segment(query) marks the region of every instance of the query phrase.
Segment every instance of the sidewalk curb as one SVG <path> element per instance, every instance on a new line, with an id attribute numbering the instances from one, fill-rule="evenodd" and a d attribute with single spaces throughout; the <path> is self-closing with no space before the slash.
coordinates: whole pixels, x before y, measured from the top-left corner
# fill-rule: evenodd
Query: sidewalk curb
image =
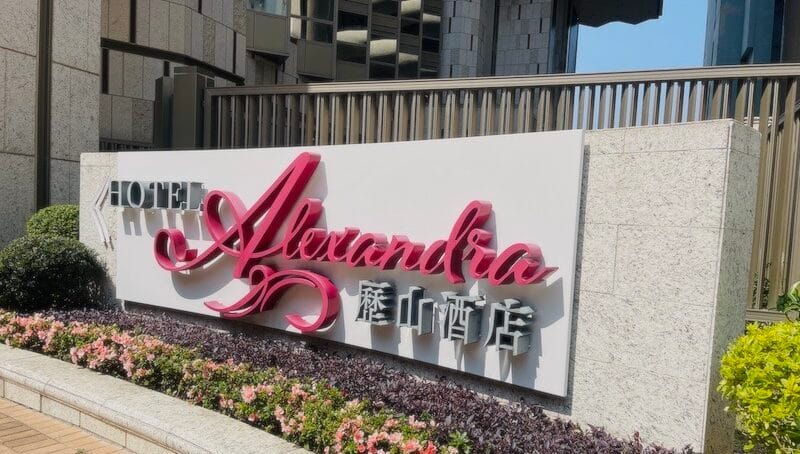
<path id="1" fill-rule="evenodd" d="M 137 453 L 146 454 L 177 453 L 186 454 L 231 453 L 252 454 L 268 452 L 280 452 L 284 454 L 300 454 L 308 451 L 271 434 L 228 417 L 152 390 L 141 387 L 120 379 L 100 374 L 41 354 L 0 345 L 0 396 L 24 406 L 77 426 Z"/>

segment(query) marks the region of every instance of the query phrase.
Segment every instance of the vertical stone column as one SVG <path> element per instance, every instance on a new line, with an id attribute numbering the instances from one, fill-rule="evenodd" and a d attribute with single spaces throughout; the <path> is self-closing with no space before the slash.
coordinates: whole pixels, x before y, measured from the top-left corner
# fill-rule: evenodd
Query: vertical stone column
<path id="1" fill-rule="evenodd" d="M 37 65 L 38 1 L 24 1 L 4 2 L 2 14 L 0 14 L 0 214 L 0 247 L 24 233 L 25 222 L 35 209 L 35 173 L 37 89 L 36 69 Z"/>
<path id="2" fill-rule="evenodd" d="M 4 117 L 0 134 L 0 210 L 3 214 L 0 224 L 0 246 L 23 234 L 25 222 L 39 204 L 78 203 L 79 154 L 83 152 L 98 150 L 98 110 L 100 59 L 100 0 L 53 0 L 48 4 L 35 1 L 11 2 L 5 6 L 0 19 L 0 86 L 1 96 L 0 114 Z M 40 13 L 43 6 L 52 6 L 52 16 Z M 44 31 L 49 31 L 52 40 L 42 40 Z M 46 60 L 37 61 L 40 56 Z"/>
<path id="3" fill-rule="evenodd" d="M 759 134 L 753 129 L 729 120 L 686 124 L 587 132 L 582 225 L 579 241 L 579 285 L 576 295 L 572 386 L 568 414 L 578 422 L 599 425 L 623 437 L 639 431 L 643 439 L 677 448 L 689 444 L 705 453 L 733 453 L 734 424 L 715 388 L 719 382 L 719 360 L 730 342 L 745 331 L 745 311 L 752 283 L 748 270 L 752 240 L 759 153 Z"/>
<path id="4" fill-rule="evenodd" d="M 50 108 L 50 204 L 67 203 L 77 204 L 79 200 L 79 166 L 81 153 L 98 151 L 99 142 L 100 48 L 100 19 L 101 13 L 100 0 L 53 0 L 51 85 Z"/>
<path id="5" fill-rule="evenodd" d="M 445 0 L 443 4 L 441 49 L 440 56 L 440 77 L 470 77 L 491 75 L 492 48 L 494 25 L 494 14 L 495 0 Z"/>
<path id="6" fill-rule="evenodd" d="M 117 230 L 118 212 L 111 206 L 106 185 L 117 176 L 117 153 L 96 152 L 98 153 L 85 153 L 80 156 L 80 213 L 79 217 L 80 231 L 79 236 L 81 242 L 97 252 L 100 259 L 106 267 L 108 277 L 105 290 L 105 300 L 112 304 L 115 300 L 114 280 L 116 275 L 116 259 L 115 246 Z"/>
<path id="7" fill-rule="evenodd" d="M 496 75 L 516 75 L 549 73 L 548 61 L 549 55 L 548 51 L 550 30 L 553 13 L 553 0 L 537 0 L 533 2 L 529 0 L 496 0 L 499 1 L 496 54 Z"/>

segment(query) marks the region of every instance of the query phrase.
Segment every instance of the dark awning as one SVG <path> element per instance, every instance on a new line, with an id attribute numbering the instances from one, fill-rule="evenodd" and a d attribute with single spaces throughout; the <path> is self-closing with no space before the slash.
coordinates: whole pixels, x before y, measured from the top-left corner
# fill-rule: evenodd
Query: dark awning
<path id="1" fill-rule="evenodd" d="M 610 22 L 619 21 L 631 24 L 637 24 L 643 21 L 660 17 L 663 9 L 663 0 L 572 0 L 577 15 L 578 23 L 589 26 L 597 27 Z"/>

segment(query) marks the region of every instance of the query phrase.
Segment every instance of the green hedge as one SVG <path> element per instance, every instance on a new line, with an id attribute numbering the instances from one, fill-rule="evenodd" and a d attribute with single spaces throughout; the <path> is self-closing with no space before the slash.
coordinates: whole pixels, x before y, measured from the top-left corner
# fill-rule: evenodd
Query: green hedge
<path id="1" fill-rule="evenodd" d="M 733 343 L 722 359 L 721 371 L 722 379 L 718 389 L 731 405 L 727 409 L 735 414 L 741 431 L 749 438 L 745 448 L 748 452 L 759 445 L 767 448 L 771 451 L 787 453 L 800 452 L 800 323 L 787 321 L 768 326 L 749 325 L 746 334 Z"/>
<path id="2" fill-rule="evenodd" d="M 0 306 L 27 312 L 53 306 L 61 308 L 72 308 L 95 305 L 101 302 L 105 272 L 95 253 L 75 239 L 55 236 L 39 235 L 27 235 L 12 242 L 0 252 Z"/>
<path id="3" fill-rule="evenodd" d="M 78 239 L 79 225 L 79 209 L 77 205 L 54 205 L 42 209 L 37 212 L 28 220 L 26 230 L 28 235 L 40 235 L 55 236 Z"/>

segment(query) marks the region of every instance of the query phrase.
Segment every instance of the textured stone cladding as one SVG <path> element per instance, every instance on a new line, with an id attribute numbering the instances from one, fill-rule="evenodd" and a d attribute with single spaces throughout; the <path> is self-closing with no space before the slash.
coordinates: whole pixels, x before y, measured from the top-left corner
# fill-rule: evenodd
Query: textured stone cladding
<path id="1" fill-rule="evenodd" d="M 491 0 L 443 0 L 441 51 L 440 56 L 440 77 L 470 77 L 491 75 L 491 59 L 493 40 L 494 11 L 495 3 Z"/>
<path id="2" fill-rule="evenodd" d="M 578 284 L 576 290 L 568 397 L 555 398 L 460 375 L 451 376 L 478 392 L 511 400 L 523 399 L 542 405 L 549 413 L 605 428 L 624 438 L 638 431 L 646 441 L 678 447 L 688 444 L 706 453 L 733 453 L 734 425 L 716 391 L 719 359 L 730 342 L 744 331 L 755 201 L 759 140 L 758 132 L 732 121 L 725 120 L 675 125 L 586 132 L 586 153 L 578 250 Z M 116 154 L 83 154 L 81 177 L 81 239 L 99 251 L 114 272 L 115 252 L 100 241 L 89 211 L 93 199 L 105 179 L 116 174 Z M 399 367 L 425 377 L 447 373 L 398 363 Z M 114 235 L 116 214 L 105 205 L 104 215 Z M 380 361 L 394 362 L 381 355 Z"/>
<path id="3" fill-rule="evenodd" d="M 51 98 L 51 126 L 50 193 L 51 203 L 78 203 L 79 153 L 97 150 L 100 53 L 100 0 L 55 0 L 53 4 Z M 22 235 L 24 231 L 25 222 L 35 209 L 35 184 L 36 120 L 37 102 L 45 100 L 37 92 L 38 1 L 3 1 L 0 17 L 0 195 L 0 246 Z"/>
<path id="4" fill-rule="evenodd" d="M 53 12 L 52 82 L 51 97 L 51 163 L 50 202 L 54 204 L 65 203 L 78 203 L 79 193 L 79 157 L 81 153 L 98 150 L 99 119 L 100 57 L 101 0 L 55 0 Z"/>
<path id="5" fill-rule="evenodd" d="M 549 57 L 549 39 L 554 4 L 553 0 L 495 0 L 499 2 L 497 23 L 496 75 L 515 75 L 549 73 L 548 61 Z"/>
<path id="6" fill-rule="evenodd" d="M 24 221 L 32 214 L 35 206 L 34 198 L 36 98 L 36 73 L 38 24 L 38 12 L 37 1 L 24 2 L 4 2 L 5 9 L 0 16 L 0 195 L 0 247 L 24 233 Z"/>

